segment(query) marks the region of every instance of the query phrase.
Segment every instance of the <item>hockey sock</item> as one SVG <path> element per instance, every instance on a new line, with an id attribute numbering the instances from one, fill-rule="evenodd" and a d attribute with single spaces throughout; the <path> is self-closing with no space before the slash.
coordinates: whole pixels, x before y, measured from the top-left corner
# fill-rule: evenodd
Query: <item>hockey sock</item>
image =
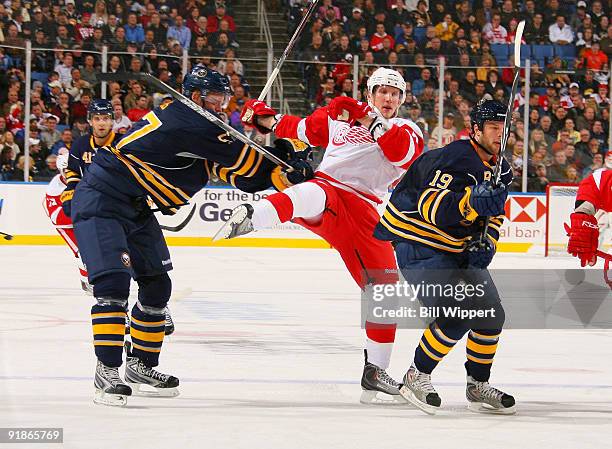
<path id="1" fill-rule="evenodd" d="M 132 343 L 132 352 L 134 356 L 140 359 L 149 367 L 154 367 L 158 365 L 159 361 L 159 357 L 165 333 L 165 318 L 164 309 L 156 309 L 149 307 L 142 306 L 139 300 L 133 307 L 131 313 L 130 328 L 130 332 Z"/>
<path id="2" fill-rule="evenodd" d="M 466 347 L 466 352 L 467 360 L 465 366 L 468 374 L 478 381 L 484 382 L 489 380 L 492 365 L 495 355 L 501 330 L 480 330 L 476 331 L 472 330 L 469 332 Z"/>
<path id="3" fill-rule="evenodd" d="M 429 326 L 424 332 L 416 349 L 414 361 L 416 368 L 421 372 L 429 374 L 434 370 L 437 365 L 450 351 L 465 332 L 465 328 L 460 323 L 454 322 L 447 322 L 440 324 L 433 322 Z"/>
<path id="4" fill-rule="evenodd" d="M 291 219 L 293 212 L 293 206 L 289 198 L 284 193 L 276 193 L 263 200 L 253 204 L 254 211 L 252 219 L 253 227 L 256 230 L 268 229 L 278 225 Z"/>
<path id="5" fill-rule="evenodd" d="M 127 306 L 118 303 L 102 304 L 99 303 L 92 306 L 91 313 L 93 332 L 95 353 L 98 359 L 105 365 L 111 367 L 119 367 L 122 363 L 122 357 L 126 318 L 127 314 L 125 308 Z"/>
<path id="6" fill-rule="evenodd" d="M 366 321 L 365 325 L 367 338 L 366 341 L 366 348 L 369 362 L 383 369 L 387 369 L 389 364 L 397 327 L 395 324 L 382 324 Z"/>

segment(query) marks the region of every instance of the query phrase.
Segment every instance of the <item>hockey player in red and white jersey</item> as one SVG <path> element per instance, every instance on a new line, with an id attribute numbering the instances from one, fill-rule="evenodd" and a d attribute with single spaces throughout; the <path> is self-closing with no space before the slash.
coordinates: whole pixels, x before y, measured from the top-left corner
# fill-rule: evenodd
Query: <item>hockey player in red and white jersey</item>
<path id="1" fill-rule="evenodd" d="M 88 294 L 92 295 L 92 288 L 88 281 L 88 274 L 84 265 L 80 257 L 71 219 L 65 213 L 62 208 L 61 194 L 66 190 L 66 180 L 63 174 L 68 165 L 69 152 L 65 147 L 59 150 L 57 161 L 57 167 L 61 172 L 52 179 L 47 187 L 43 206 L 54 227 L 67 244 L 70 249 L 73 253 L 77 263 L 82 288 Z"/>
<path id="2" fill-rule="evenodd" d="M 608 165 L 608 157 L 606 157 L 606 168 L 601 168 L 595 171 L 581 181 L 576 198 L 575 211 L 570 215 L 571 225 L 564 224 L 569 237 L 568 253 L 580 259 L 582 268 L 587 265 L 594 266 L 597 260 L 597 252 L 599 241 L 600 226 L 597 219 L 597 214 L 612 212 L 612 171 Z"/>
<path id="3" fill-rule="evenodd" d="M 310 145 L 325 148 L 325 155 L 312 180 L 295 185 L 252 205 L 244 204 L 237 207 L 228 221 L 218 232 L 214 239 L 235 237 L 254 231 L 270 228 L 288 221 L 300 224 L 323 238 L 338 251 L 354 280 L 363 289 L 369 284 L 393 283 L 397 281 L 396 262 L 391 244 L 374 238 L 372 233 L 380 217 L 375 207 L 381 203 L 390 186 L 402 176 L 414 160 L 421 154 L 424 145 L 422 131 L 412 121 L 395 117 L 406 96 L 406 83 L 397 71 L 379 67 L 368 80 L 368 104 L 346 97 L 337 97 L 326 107 L 320 108 L 306 118 L 278 114 L 263 102 L 252 100 L 246 103 L 242 112 L 242 123 L 257 127 L 263 133 L 273 132 L 280 138 L 298 139 Z M 365 321 L 366 335 L 365 365 L 361 383 L 363 391 L 361 398 L 362 403 L 403 403 L 397 384 L 387 373 L 397 325 Z"/>

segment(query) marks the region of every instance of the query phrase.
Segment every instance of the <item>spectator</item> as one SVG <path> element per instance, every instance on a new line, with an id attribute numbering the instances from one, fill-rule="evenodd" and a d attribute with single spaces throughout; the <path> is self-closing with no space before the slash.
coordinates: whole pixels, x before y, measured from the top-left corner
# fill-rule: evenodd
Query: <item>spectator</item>
<path id="1" fill-rule="evenodd" d="M 167 38 L 168 28 L 166 24 L 162 22 L 159 13 L 154 13 L 151 17 L 151 19 L 146 29 L 153 31 L 154 35 L 154 42 L 159 43 L 165 42 Z"/>
<path id="2" fill-rule="evenodd" d="M 47 156 L 45 161 L 45 165 L 38 173 L 33 179 L 39 182 L 43 181 L 46 182 L 50 181 L 53 177 L 59 173 L 57 166 L 57 156 L 52 154 Z"/>
<path id="3" fill-rule="evenodd" d="M 72 122 L 70 103 L 70 95 L 62 91 L 58 96 L 58 101 L 56 105 L 50 110 L 52 114 L 59 118 L 59 122 L 58 125 L 63 126 L 70 126 Z"/>
<path id="4" fill-rule="evenodd" d="M 86 118 L 81 117 L 77 119 L 76 118 L 73 128 L 72 127 L 73 141 L 74 141 L 78 138 L 88 134 L 90 130 L 90 128 Z"/>
<path id="5" fill-rule="evenodd" d="M 191 30 L 183 24 L 183 18 L 180 16 L 176 16 L 175 21 L 173 26 L 168 27 L 168 31 L 167 38 L 176 40 L 181 46 L 181 48 L 188 48 L 191 43 Z"/>
<path id="6" fill-rule="evenodd" d="M 413 20 L 417 27 L 426 27 L 432 23 L 431 17 L 428 11 L 428 2 L 425 0 L 419 0 L 417 3 L 417 7 L 415 11 L 412 11 Z"/>
<path id="7" fill-rule="evenodd" d="M 603 70 L 608 68 L 608 56 L 604 52 L 600 50 L 600 46 L 599 42 L 595 41 L 592 44 L 591 48 L 586 48 L 582 53 L 582 59 L 580 65 L 585 68 L 593 70 Z"/>
<path id="8" fill-rule="evenodd" d="M 560 45 L 567 45 L 572 43 L 574 39 L 574 35 L 572 30 L 570 26 L 566 24 L 564 16 L 558 15 L 554 24 L 549 26 L 549 39 L 553 44 Z"/>
<path id="9" fill-rule="evenodd" d="M 501 25 L 501 18 L 500 14 L 496 13 L 492 15 L 492 20 L 483 27 L 482 32 L 483 39 L 491 44 L 505 44 L 507 40 L 508 31 Z"/>
<path id="10" fill-rule="evenodd" d="M 123 107 L 120 101 L 113 102 L 114 119 L 112 131 L 119 134 L 124 134 L 130 129 L 132 125 L 132 121 L 128 117 L 124 115 L 123 111 Z"/>
<path id="11" fill-rule="evenodd" d="M 388 41 L 389 47 L 394 47 L 395 43 L 394 38 L 385 31 L 384 24 L 378 23 L 376 26 L 376 32 L 371 36 L 370 41 L 370 46 L 374 52 L 379 52 L 383 50 L 384 46 L 382 41 Z"/>
<path id="12" fill-rule="evenodd" d="M 447 145 L 455 140 L 455 135 L 457 134 L 457 130 L 454 126 L 455 115 L 450 112 L 444 115 L 443 122 L 443 126 L 435 126 L 431 134 L 428 145 L 430 149 L 440 148 Z"/>
<path id="13" fill-rule="evenodd" d="M 13 154 L 12 150 L 1 145 L 0 146 L 0 181 L 7 181 L 11 179 L 13 173 L 15 162 L 12 158 Z"/>
<path id="14" fill-rule="evenodd" d="M 361 8 L 355 7 L 352 10 L 352 14 L 350 18 L 346 21 L 345 26 L 345 30 L 349 35 L 351 39 L 358 35 L 359 28 L 367 28 L 367 23 L 362 14 L 363 12 Z"/>
<path id="15" fill-rule="evenodd" d="M 138 96 L 137 101 L 135 105 L 132 109 L 128 109 L 127 116 L 132 122 L 136 122 L 139 120 L 150 111 L 149 106 L 148 108 L 149 99 L 146 95 L 142 94 Z"/>
<path id="16" fill-rule="evenodd" d="M 225 20 L 228 22 L 231 33 L 236 31 L 236 26 L 233 18 L 226 14 L 226 9 L 223 3 L 219 3 L 215 10 L 215 15 L 208 16 L 208 22 L 207 33 L 213 33 L 218 31 L 221 20 Z"/>
<path id="17" fill-rule="evenodd" d="M 593 154 L 592 162 L 582 170 L 581 177 L 584 178 L 588 176 L 593 172 L 603 167 L 603 155 L 599 153 L 598 153 L 594 155 Z"/>
<path id="18" fill-rule="evenodd" d="M 549 181 L 547 177 L 547 172 L 546 165 L 540 162 L 536 167 L 535 172 L 535 176 L 528 179 L 528 190 L 531 192 L 545 192 Z"/>
<path id="19" fill-rule="evenodd" d="M 435 26 L 436 36 L 440 38 L 443 41 L 450 41 L 454 40 L 456 31 L 459 27 L 459 25 L 453 21 L 452 15 L 449 13 L 444 16 L 444 20 Z"/>
<path id="20" fill-rule="evenodd" d="M 90 87 L 97 84 L 97 75 L 99 72 L 95 66 L 95 59 L 93 55 L 88 54 L 84 56 L 83 63 L 83 67 L 80 71 L 81 79 L 89 84 Z"/>
<path id="21" fill-rule="evenodd" d="M 552 165 L 550 167 L 549 174 L 548 178 L 550 182 L 566 182 L 567 178 L 566 173 L 568 165 L 567 164 L 567 160 L 562 144 L 556 143 L 554 147 L 553 146 L 554 157 Z"/>
<path id="22" fill-rule="evenodd" d="M 106 4 L 104 0 L 97 0 L 94 7 L 94 11 L 91 17 L 91 23 L 96 24 L 101 23 L 105 25 L 108 23 L 109 16 L 107 11 Z"/>
<path id="23" fill-rule="evenodd" d="M 23 181 L 25 176 L 25 155 L 20 155 L 17 160 L 17 162 L 12 172 L 9 177 L 9 181 Z M 32 182 L 32 175 L 36 173 L 36 169 L 34 160 L 30 155 L 29 160 L 30 175 L 28 181 Z"/>
<path id="24" fill-rule="evenodd" d="M 72 138 L 72 132 L 68 127 L 61 132 L 60 140 L 55 143 L 50 149 L 50 153 L 56 155 L 58 154 L 60 148 L 65 148 L 69 150 L 72 144 L 73 139 Z"/>
<path id="25" fill-rule="evenodd" d="M 41 140 L 46 148 L 52 148 L 55 144 L 55 143 L 61 139 L 61 133 L 57 129 L 57 125 L 59 121 L 58 117 L 52 114 L 48 114 L 45 120 L 45 126 L 41 134 Z"/>
<path id="26" fill-rule="evenodd" d="M 55 66 L 55 70 L 59 75 L 59 80 L 62 84 L 64 88 L 69 85 L 72 80 L 71 72 L 73 68 L 74 60 L 72 53 L 66 52 L 62 59 L 62 63 Z"/>
<path id="27" fill-rule="evenodd" d="M 540 45 L 549 43 L 549 29 L 546 28 L 544 24 L 543 15 L 538 12 L 533 17 L 533 21 L 528 21 L 525 27 L 524 36 L 526 43 Z"/>
<path id="28" fill-rule="evenodd" d="M 138 16 L 134 13 L 128 14 L 127 23 L 124 27 L 125 33 L 125 37 L 128 42 L 132 42 L 141 43 L 144 41 L 144 30 L 142 25 L 138 23 Z"/>
<path id="29" fill-rule="evenodd" d="M 606 131 L 603 127 L 603 124 L 601 120 L 595 120 L 592 127 L 591 132 L 591 139 L 596 139 L 599 143 L 599 147 L 605 152 L 608 148 L 608 141 Z"/>

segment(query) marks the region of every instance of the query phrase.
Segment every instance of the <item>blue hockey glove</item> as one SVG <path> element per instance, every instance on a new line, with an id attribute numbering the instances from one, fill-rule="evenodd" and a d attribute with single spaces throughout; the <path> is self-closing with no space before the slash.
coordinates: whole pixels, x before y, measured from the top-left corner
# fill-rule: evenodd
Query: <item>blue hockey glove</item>
<path id="1" fill-rule="evenodd" d="M 466 251 L 468 258 L 468 268 L 485 269 L 489 266 L 495 254 L 496 250 L 495 246 L 491 240 L 488 237 L 482 241 L 476 239 L 469 243 L 465 251 Z"/>
<path id="2" fill-rule="evenodd" d="M 468 200 L 470 206 L 478 216 L 495 216 L 504 214 L 504 208 L 508 193 L 506 186 L 502 184 L 494 186 L 491 182 L 487 181 L 471 187 L 471 192 Z"/>
<path id="3" fill-rule="evenodd" d="M 314 173 L 312 168 L 306 160 L 299 158 L 287 160 L 287 162 L 292 168 L 293 166 L 294 171 L 290 172 L 283 170 L 285 174 L 288 181 L 293 185 L 306 181 L 314 177 Z"/>

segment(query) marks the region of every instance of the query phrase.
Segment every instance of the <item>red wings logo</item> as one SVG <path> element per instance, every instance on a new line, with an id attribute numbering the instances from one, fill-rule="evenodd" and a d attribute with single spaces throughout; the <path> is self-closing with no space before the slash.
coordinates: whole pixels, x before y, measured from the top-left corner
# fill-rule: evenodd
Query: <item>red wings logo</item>
<path id="1" fill-rule="evenodd" d="M 349 124 L 338 129 L 332 138 L 332 144 L 337 146 L 341 146 L 347 143 L 356 145 L 363 144 L 374 143 L 374 140 L 369 132 L 366 128 L 359 126 L 350 127 Z"/>

